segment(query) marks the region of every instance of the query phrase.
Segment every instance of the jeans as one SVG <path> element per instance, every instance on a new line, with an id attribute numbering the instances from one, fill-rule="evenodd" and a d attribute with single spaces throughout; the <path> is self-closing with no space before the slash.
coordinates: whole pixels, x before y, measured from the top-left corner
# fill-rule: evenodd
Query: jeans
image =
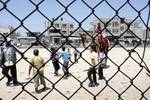
<path id="1" fill-rule="evenodd" d="M 64 61 L 63 63 L 63 67 L 62 68 L 64 73 L 65 74 L 63 75 L 68 74 L 68 67 L 69 61 Z"/>
<path id="2" fill-rule="evenodd" d="M 2 74 L 9 80 L 7 81 L 13 80 L 14 85 L 15 84 L 19 81 L 17 81 L 17 76 L 16 65 L 12 65 L 14 66 L 4 66 L 2 69 Z M 9 69 L 10 71 L 11 77 L 9 74 Z"/>
<path id="3" fill-rule="evenodd" d="M 52 61 L 53 65 L 55 72 L 56 72 L 60 69 L 59 62 L 60 61 L 53 61 L 53 63 Z"/>
<path id="4" fill-rule="evenodd" d="M 101 64 L 98 69 L 99 80 L 100 79 L 104 78 L 103 77 L 103 68 L 104 64 Z"/>
<path id="5" fill-rule="evenodd" d="M 97 81 L 96 76 L 96 72 L 95 68 L 91 68 L 89 69 L 87 75 L 88 73 L 88 78 L 90 82 L 91 83 L 95 83 L 96 85 Z M 93 77 L 92 78 L 92 76 L 93 76 Z"/>

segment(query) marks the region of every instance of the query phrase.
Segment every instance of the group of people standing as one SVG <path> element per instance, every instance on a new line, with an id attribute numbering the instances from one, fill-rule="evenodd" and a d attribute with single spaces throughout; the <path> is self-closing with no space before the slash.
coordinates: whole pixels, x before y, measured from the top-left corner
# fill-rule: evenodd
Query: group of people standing
<path id="1" fill-rule="evenodd" d="M 87 75 L 90 82 L 89 85 L 89 87 L 99 86 L 99 83 L 97 83 L 96 73 L 97 73 L 96 69 L 98 68 L 98 71 L 99 79 L 104 79 L 103 72 L 103 67 L 106 66 L 107 59 L 107 54 L 109 46 L 109 42 L 107 38 L 104 34 L 101 33 L 101 28 L 99 23 L 93 37 L 94 40 L 89 49 L 91 53 L 90 57 L 91 61 L 91 65 L 89 69 Z M 17 77 L 16 62 L 17 64 L 16 51 L 17 51 L 22 55 L 11 43 L 11 39 L 9 38 L 7 38 L 5 45 L 0 49 L 1 55 L 0 62 L 2 69 L 2 73 L 7 79 L 6 85 L 9 86 L 12 80 L 14 85 L 14 86 L 21 85 L 21 83 L 17 81 Z M 62 51 L 60 54 L 57 49 L 57 48 L 52 47 L 50 48 L 51 52 L 50 59 L 52 62 L 54 69 L 54 75 L 57 76 L 59 75 L 60 64 L 62 64 L 63 67 L 62 68 L 64 75 L 63 74 L 64 79 L 67 79 L 70 74 L 69 73 L 69 67 L 68 69 L 70 59 L 70 50 L 68 50 L 67 52 L 66 47 L 61 47 Z M 31 70 L 33 67 L 34 82 L 35 88 L 35 92 L 38 93 L 39 80 L 39 78 L 41 83 L 43 86 L 44 91 L 46 89 L 46 85 L 44 77 L 44 69 L 45 63 L 43 58 L 39 56 L 39 51 L 38 49 L 34 49 L 33 52 L 34 56 L 31 60 L 31 62 L 29 66 L 29 75 L 30 77 Z M 76 63 L 78 63 L 78 59 L 77 58 L 78 52 L 76 48 L 75 47 L 73 52 L 74 54 L 74 60 L 73 64 Z M 60 63 L 59 60 L 61 58 L 63 59 L 63 63 Z M 9 71 L 10 69 L 10 74 L 12 75 L 9 75 Z M 98 37 L 98 39 L 95 38 Z"/>
<path id="2" fill-rule="evenodd" d="M 51 47 L 51 54 L 50 58 L 52 61 L 53 66 L 54 68 L 54 72 L 55 76 L 58 76 L 59 75 L 58 70 L 60 69 L 60 65 L 58 64 L 60 64 L 59 59 L 61 56 L 63 60 L 63 65 L 62 63 L 63 67 L 63 69 L 62 67 L 64 74 L 64 78 L 67 78 L 69 75 L 68 67 L 70 58 L 70 54 L 68 51 L 67 52 L 65 47 L 62 47 L 62 51 L 60 54 L 57 49 L 57 48 Z"/>
<path id="3" fill-rule="evenodd" d="M 1 46 L 0 51 L 0 65 L 2 69 L 2 73 L 7 79 L 6 86 L 10 86 L 12 81 L 14 86 L 22 85 L 17 79 L 17 71 L 16 67 L 17 61 L 16 52 L 20 53 L 21 57 L 23 54 L 13 45 L 12 45 L 11 41 L 13 41 L 9 38 L 7 38 L 5 43 L 4 46 Z M 38 93 L 38 88 L 40 84 L 40 82 L 43 86 L 43 90 L 47 89 L 46 88 L 46 83 L 44 77 L 44 68 L 45 64 L 44 59 L 40 56 L 39 55 L 39 51 L 38 49 L 34 49 L 33 52 L 34 57 L 31 60 L 29 66 L 29 70 L 28 75 L 29 77 L 31 73 L 31 69 L 33 69 L 34 80 L 35 92 Z M 69 66 L 70 56 L 71 56 L 70 52 L 66 50 L 66 47 L 62 47 L 62 51 L 60 54 L 57 50 L 57 48 L 51 47 L 50 51 L 50 60 L 52 60 L 52 63 L 54 67 L 54 75 L 57 76 L 59 75 L 58 71 L 60 68 L 60 64 L 59 59 L 61 58 L 63 59 L 62 68 L 64 75 L 64 79 L 67 79 L 69 75 L 68 64 Z M 74 51 L 75 58 L 73 59 L 75 60 L 74 63 L 77 62 L 77 52 Z M 9 72 L 10 70 L 10 74 Z"/>

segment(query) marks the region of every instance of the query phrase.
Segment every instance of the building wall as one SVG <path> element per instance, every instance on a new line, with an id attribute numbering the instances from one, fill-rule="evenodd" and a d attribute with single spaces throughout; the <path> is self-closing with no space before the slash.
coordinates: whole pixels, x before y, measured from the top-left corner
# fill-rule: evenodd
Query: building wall
<path id="1" fill-rule="evenodd" d="M 101 21 L 97 20 L 92 21 L 91 24 L 94 27 L 87 31 L 92 37 L 92 34 L 94 34 L 97 24 L 100 23 L 101 25 L 102 31 L 103 29 L 102 33 L 106 34 L 107 36 L 112 38 L 113 41 L 111 42 L 115 42 L 114 36 L 115 37 L 119 37 L 119 40 L 123 42 L 126 41 L 132 42 L 133 41 L 139 41 L 144 40 L 146 35 L 145 30 L 140 27 L 141 21 L 139 20 L 135 20 L 136 21 L 132 22 L 134 20 L 129 19 L 124 19 L 123 23 L 120 19 L 121 18 L 115 18 L 112 20 L 109 18 L 101 18 Z M 66 41 L 64 36 L 69 36 L 73 32 L 75 28 L 75 24 L 72 22 L 60 20 L 58 20 L 53 23 L 53 25 L 54 27 L 51 26 L 51 23 L 49 23 L 48 27 L 50 27 L 47 37 L 48 38 L 50 43 L 53 44 L 57 44 L 56 42 L 58 42 L 58 44 L 62 44 L 61 42 L 64 41 Z M 80 32 L 84 32 L 83 31 L 79 29 L 74 33 L 70 36 L 74 36 L 76 36 L 76 41 L 78 37 L 80 42 Z M 90 41 L 92 40 L 90 36 L 89 35 L 85 35 L 89 42 Z M 55 32 L 50 32 L 53 30 L 58 30 Z M 130 23 L 132 23 L 128 29 L 128 27 Z M 148 37 L 150 36 L 148 33 Z M 72 27 L 69 26 L 73 25 L 72 26 Z M 73 39 L 72 37 L 70 38 Z"/>
<path id="2" fill-rule="evenodd" d="M 141 22 L 140 20 L 135 20 L 133 23 L 131 19 L 124 19 L 123 23 L 120 19 L 121 18 L 115 18 L 112 20 L 109 18 L 101 18 L 101 21 L 97 20 L 93 20 L 95 21 L 91 22 L 92 27 L 93 25 L 93 34 L 95 31 L 96 27 L 99 22 L 101 25 L 102 31 L 103 29 L 102 33 L 106 34 L 108 36 L 113 38 L 113 36 L 118 36 L 120 37 L 119 40 L 128 41 L 130 42 L 131 41 L 136 39 L 138 42 L 141 38 L 141 40 L 144 40 L 144 28 L 143 30 L 140 26 Z M 133 37 L 131 38 L 124 38 L 126 37 Z M 130 26 L 128 29 L 129 23 L 130 25 Z M 131 22 L 132 24 L 130 24 Z M 133 38 L 134 37 L 136 38 Z"/>
<path id="3" fill-rule="evenodd" d="M 15 39 L 16 35 L 16 32 L 13 32 L 14 28 L 13 30 L 13 27 L 1 27 L 0 25 L 0 38 L 3 38 L 2 35 L 10 37 L 10 38 Z"/>
<path id="4" fill-rule="evenodd" d="M 72 22 L 60 20 L 58 20 L 53 23 L 53 27 L 51 27 L 51 23 L 49 22 L 48 28 L 49 26 L 50 28 L 48 32 L 47 37 L 48 38 L 50 43 L 53 44 L 59 45 L 66 41 L 66 37 L 69 37 L 67 36 L 72 37 L 73 37 L 77 35 L 76 32 L 74 33 L 75 24 Z"/>

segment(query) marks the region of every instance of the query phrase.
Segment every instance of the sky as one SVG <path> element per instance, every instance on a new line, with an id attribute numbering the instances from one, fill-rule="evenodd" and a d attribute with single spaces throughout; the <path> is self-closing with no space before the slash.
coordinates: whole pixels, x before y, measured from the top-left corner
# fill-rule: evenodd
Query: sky
<path id="1" fill-rule="evenodd" d="M 42 0 L 0 0 L 0 26 L 12 26 L 16 29 L 21 24 L 19 20 L 22 20 L 24 26 L 30 30 L 31 31 L 38 32 L 36 31 L 43 32 L 46 28 L 48 20 L 45 18 L 47 18 L 52 21 L 52 18 L 56 18 L 59 16 L 65 21 L 70 21 L 75 23 L 75 24 L 77 28 L 78 24 L 76 21 L 77 20 L 78 22 L 82 22 L 82 26 L 84 29 L 88 29 L 92 27 L 90 23 L 91 22 L 97 19 L 94 15 L 95 14 L 96 16 L 100 18 L 111 18 L 116 15 L 116 13 L 113 9 L 118 10 L 118 16 L 123 17 L 128 19 L 132 19 L 137 18 L 138 14 L 130 5 L 130 4 L 138 11 L 140 11 L 141 15 L 140 15 L 144 22 L 145 23 L 147 24 L 148 14 L 149 10 L 149 6 L 147 6 L 144 10 L 143 8 L 148 4 L 148 0 L 129 0 L 130 1 L 126 5 L 121 8 L 120 8 L 127 0 Z M 27 31 L 24 27 L 20 27 L 15 31 L 21 32 L 25 32 Z M 38 10 L 47 17 L 42 16 L 38 11 L 35 11 L 36 7 L 34 4 L 39 4 L 38 6 Z M 90 7 L 94 9 L 94 14 L 90 13 L 93 11 L 89 8 Z M 64 7 L 68 7 L 67 12 L 63 12 L 66 10 Z M 4 5 L 5 2 L 6 6 L 6 9 L 3 9 Z M 70 18 L 69 14 L 75 18 L 75 21 L 71 16 Z M 143 25 L 141 25 L 144 29 L 145 25 L 142 23 Z M 107 2 L 112 6 L 111 7 L 106 3 Z M 89 7 L 84 4 L 83 2 L 85 2 Z M 99 2 L 100 5 L 96 6 Z M 26 17 L 30 14 L 32 14 L 28 17 Z M 137 20 L 140 20 L 139 16 Z M 86 21 L 84 19 L 87 17 Z M 13 13 L 13 16 L 12 14 L 11 14 L 9 13 Z M 74 2 L 71 4 L 69 3 Z M 89 17 L 86 16 L 90 15 Z"/>

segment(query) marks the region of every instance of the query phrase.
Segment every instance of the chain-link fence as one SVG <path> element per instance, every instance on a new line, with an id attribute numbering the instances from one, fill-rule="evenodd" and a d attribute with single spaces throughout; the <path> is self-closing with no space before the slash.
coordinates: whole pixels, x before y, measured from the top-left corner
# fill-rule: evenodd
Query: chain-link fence
<path id="1" fill-rule="evenodd" d="M 17 4 L 15 0 L 0 0 L 0 15 L 6 13 L 12 17 L 10 18 L 18 23 L 15 28 L 11 30 L 10 34 L 0 34 L 4 41 L 1 44 L 1 46 L 7 42 L 8 42 L 8 38 L 15 34 L 16 38 L 17 38 L 16 32 L 22 28 L 34 37 L 30 42 L 35 39 L 34 43 L 28 45 L 24 48 L 16 48 L 17 45 L 12 47 L 17 51 L 17 59 L 16 63 L 17 69 L 17 75 L 19 83 L 16 87 L 10 82 L 17 80 L 17 78 L 13 79 L 15 77 L 13 73 L 15 73 L 12 68 L 4 68 L 8 65 L 4 64 L 0 70 L 5 69 L 5 73 L 0 73 L 0 98 L 3 100 L 50 100 L 48 99 L 57 100 L 124 100 L 150 100 L 149 69 L 149 49 L 148 45 L 150 36 L 149 34 L 150 2 L 147 0 L 140 2 L 144 2 L 142 6 L 138 8 L 135 0 L 124 0 L 120 1 L 108 0 L 98 0 L 94 1 L 82 0 L 51 0 L 25 0 L 32 8 L 26 9 L 25 13 L 22 19 L 21 15 L 14 13 L 16 12 L 8 7 L 15 2 Z M 95 43 L 96 38 L 100 33 L 105 33 L 109 38 L 110 42 L 110 46 L 108 50 L 107 61 L 107 66 L 103 68 L 104 79 L 96 81 L 100 84 L 94 87 L 88 87 L 89 82 L 87 72 L 91 65 L 90 56 L 89 48 L 91 44 Z M 57 45 L 57 50 L 62 52 L 60 48 L 64 47 L 70 48 L 71 56 L 68 69 L 69 71 L 69 76 L 66 80 L 66 74 L 63 74 L 63 70 L 59 70 L 59 75 L 55 75 L 52 63 L 55 59 L 49 57 L 52 52 L 49 48 L 53 47 Z M 31 20 L 35 13 L 39 13 L 37 15 L 41 17 L 49 24 L 44 28 L 40 34 L 34 34 L 30 28 L 30 26 L 26 25 L 26 21 Z M 63 28 L 58 29 L 56 24 L 59 18 L 63 21 L 62 17 L 66 18 L 64 17 L 67 16 L 78 26 L 74 29 L 67 35 L 64 34 Z M 31 60 L 33 56 L 33 49 L 38 48 L 41 57 L 44 58 L 44 74 L 40 72 L 42 68 L 36 68 Z M 42 87 L 39 87 L 39 93 L 34 93 L 34 87 L 35 79 L 39 74 L 45 79 L 47 88 L 44 91 Z M 52 16 L 47 15 L 47 11 L 44 10 L 44 6 L 58 6 L 62 9 L 50 9 L 49 11 L 56 14 L 55 18 L 51 19 Z M 25 79 L 28 77 L 28 73 L 29 65 L 33 65 L 34 69 L 38 69 L 37 74 L 33 74 L 32 78 Z M 103 27 L 102 27 L 101 31 L 94 37 L 93 35 L 95 31 L 95 25 L 100 22 Z M 87 31 L 86 27 L 86 23 L 89 18 L 93 26 L 92 31 Z M 6 76 L 6 71 L 11 70 L 10 74 L 13 74 L 13 78 L 7 81 Z M 113 26 L 123 31 L 115 31 L 108 29 Z M 76 38 L 78 37 L 79 41 L 69 41 L 70 37 Z M 43 37 L 49 40 L 49 42 L 44 42 L 44 45 L 40 38 L 44 38 Z M 122 17 L 122 12 L 123 15 L 130 14 L 126 16 L 135 16 L 134 18 L 130 18 Z M 74 61 L 74 49 L 78 52 L 76 59 Z M 84 18 L 77 17 L 77 14 L 81 14 L 83 10 Z M 102 19 L 103 14 L 109 16 L 109 18 Z M 63 62 L 61 58 L 59 61 L 60 66 L 63 66 Z M 139 27 L 137 24 L 139 20 L 143 25 Z M 79 34 L 79 32 L 86 34 L 86 38 L 82 38 L 83 34 Z M 129 44 L 130 40 L 128 39 L 132 39 L 132 45 Z M 59 42 L 59 39 L 63 39 L 63 42 Z M 76 7 L 82 8 L 82 5 L 84 9 L 78 9 Z M 53 34 L 49 32 L 56 32 L 57 34 Z M 5 61 L 9 53 L 6 53 L 6 55 Z M 50 38 L 54 36 L 54 41 Z M 0 47 L 4 49 L 3 50 L 7 48 L 8 47 Z M 13 8 L 17 9 L 21 9 L 20 5 L 19 8 Z M 128 9 L 127 11 L 131 11 L 131 13 L 125 11 Z M 70 27 L 74 27 L 70 23 Z M 126 26 L 124 30 L 122 26 Z M 118 27 L 117 20 L 120 26 Z M 48 33 L 46 38 L 45 33 Z M 77 33 L 79 35 L 73 35 Z M 121 44 L 123 40 L 124 44 Z M 57 3 L 54 5 L 53 3 Z M 20 43 L 20 41 L 16 43 Z"/>

